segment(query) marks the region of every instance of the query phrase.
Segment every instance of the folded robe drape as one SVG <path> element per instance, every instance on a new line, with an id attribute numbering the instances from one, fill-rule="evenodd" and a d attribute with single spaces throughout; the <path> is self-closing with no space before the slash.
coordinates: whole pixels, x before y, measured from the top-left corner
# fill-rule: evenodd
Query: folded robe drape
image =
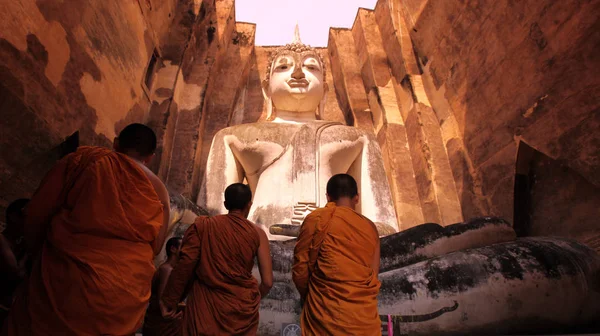
<path id="1" fill-rule="evenodd" d="M 323 208 L 317 209 L 307 216 L 301 228 L 294 254 L 293 280 L 304 301 L 301 317 L 302 335 L 381 335 L 381 322 L 378 314 L 377 299 L 380 283 L 371 265 L 378 245 L 379 238 L 374 225 L 370 220 L 347 207 L 338 207 L 332 201 Z"/>
<path id="2" fill-rule="evenodd" d="M 252 272 L 260 241 L 256 227 L 253 223 L 236 214 L 230 214 L 211 217 L 199 216 L 195 222 L 185 233 L 179 259 L 170 276 L 162 301 L 168 307 L 173 309 L 182 298 L 187 288 L 191 288 L 187 298 L 183 321 L 183 335 L 255 335 L 258 328 L 260 295 L 257 280 L 253 277 Z"/>
<path id="3" fill-rule="evenodd" d="M 146 312 L 143 328 L 143 336 L 177 336 L 182 335 L 182 322 L 180 318 L 174 319 L 163 318 L 159 304 L 158 289 L 159 281 L 158 271 L 154 277 L 152 285 L 152 294 L 150 299 L 150 303 Z"/>
<path id="4" fill-rule="evenodd" d="M 26 209 L 25 231 L 32 230 L 49 222 L 45 239 L 38 248 L 40 252 L 35 262 L 30 276 L 19 289 L 4 331 L 4 335 L 78 335 L 131 335 L 140 327 L 150 295 L 151 282 L 154 272 L 152 243 L 158 235 L 162 222 L 163 207 L 149 179 L 139 165 L 127 156 L 104 148 L 94 147 L 81 147 L 75 152 L 65 157 L 48 173 Z"/>

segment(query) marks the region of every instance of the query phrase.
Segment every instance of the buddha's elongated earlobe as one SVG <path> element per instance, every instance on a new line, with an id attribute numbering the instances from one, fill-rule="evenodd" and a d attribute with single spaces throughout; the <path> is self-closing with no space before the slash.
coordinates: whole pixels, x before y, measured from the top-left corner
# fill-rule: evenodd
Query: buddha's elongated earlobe
<path id="1" fill-rule="evenodd" d="M 269 97 L 266 101 L 267 106 L 266 115 L 266 121 L 273 121 L 275 118 L 276 117 L 275 108 L 270 98 Z"/>
<path id="2" fill-rule="evenodd" d="M 318 106 L 317 110 L 315 113 L 315 118 L 318 120 L 322 120 L 323 116 L 324 116 L 324 112 L 326 104 L 328 89 L 328 84 L 326 83 L 325 82 L 323 88 L 324 90 L 323 97 L 320 102 Z"/>
<path id="3" fill-rule="evenodd" d="M 268 87 L 269 83 L 267 80 L 263 80 L 262 85 L 262 91 L 266 106 L 266 121 L 271 121 L 275 119 L 276 115 L 272 100 L 268 92 Z"/>

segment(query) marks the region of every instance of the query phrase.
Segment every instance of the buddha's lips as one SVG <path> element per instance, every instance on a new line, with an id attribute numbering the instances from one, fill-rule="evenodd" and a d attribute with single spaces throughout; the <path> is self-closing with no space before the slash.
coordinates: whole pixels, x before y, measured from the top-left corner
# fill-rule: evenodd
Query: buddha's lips
<path id="1" fill-rule="evenodd" d="M 306 87 L 310 84 L 309 83 L 307 80 L 303 79 L 298 80 L 294 79 L 290 80 L 288 80 L 287 83 L 289 86 L 293 88 L 298 87 Z"/>

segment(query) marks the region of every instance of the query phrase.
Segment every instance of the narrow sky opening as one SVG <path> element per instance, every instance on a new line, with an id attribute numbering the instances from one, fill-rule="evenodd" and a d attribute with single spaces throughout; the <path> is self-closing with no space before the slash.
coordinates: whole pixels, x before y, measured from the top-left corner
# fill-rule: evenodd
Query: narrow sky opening
<path id="1" fill-rule="evenodd" d="M 255 44 L 259 46 L 276 45 L 284 45 L 291 42 L 294 36 L 294 29 L 297 22 L 299 24 L 302 42 L 315 47 L 325 47 L 327 44 L 330 27 L 336 27 L 351 28 L 359 7 L 373 9 L 377 0 L 279 0 L 235 0 L 236 21 L 257 23 Z"/>

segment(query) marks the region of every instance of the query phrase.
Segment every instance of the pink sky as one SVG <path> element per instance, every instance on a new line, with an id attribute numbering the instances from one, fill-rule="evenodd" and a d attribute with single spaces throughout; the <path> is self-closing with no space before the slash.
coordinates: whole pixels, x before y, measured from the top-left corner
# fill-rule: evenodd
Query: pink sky
<path id="1" fill-rule="evenodd" d="M 359 7 L 373 9 L 377 0 L 245 0 L 235 0 L 237 21 L 257 23 L 256 45 L 283 45 L 292 41 L 295 25 L 298 21 L 303 42 L 315 47 L 326 46 L 328 38 L 328 31 L 330 27 L 340 27 L 351 28 Z"/>

